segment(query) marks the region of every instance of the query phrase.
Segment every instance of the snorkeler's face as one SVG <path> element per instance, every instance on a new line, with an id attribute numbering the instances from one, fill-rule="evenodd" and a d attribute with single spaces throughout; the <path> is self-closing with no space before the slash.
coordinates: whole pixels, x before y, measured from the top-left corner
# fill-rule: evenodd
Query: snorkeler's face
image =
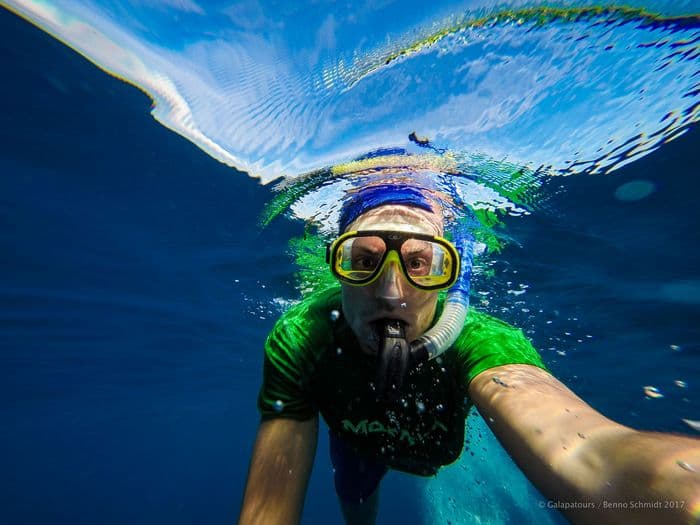
<path id="1" fill-rule="evenodd" d="M 406 337 L 408 341 L 415 340 L 429 328 L 435 313 L 437 302 L 437 292 L 418 289 L 410 284 L 404 275 L 398 260 L 388 260 L 382 272 L 376 280 L 366 286 L 354 286 L 342 283 L 342 300 L 344 316 L 361 344 L 364 352 L 373 353 L 378 352 L 378 342 L 373 323 L 383 319 L 401 320 L 405 323 Z M 348 226 L 348 231 L 379 230 L 419 233 L 438 236 L 442 234 L 442 216 L 414 207 L 399 205 L 385 205 L 370 210 L 361 216 Z"/>

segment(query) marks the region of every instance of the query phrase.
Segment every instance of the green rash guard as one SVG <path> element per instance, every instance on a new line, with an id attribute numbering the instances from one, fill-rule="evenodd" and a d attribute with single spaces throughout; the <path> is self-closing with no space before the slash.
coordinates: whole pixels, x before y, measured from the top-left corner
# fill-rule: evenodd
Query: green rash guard
<path id="1" fill-rule="evenodd" d="M 410 372 L 398 399 L 378 402 L 374 386 L 378 367 L 376 358 L 361 351 L 359 343 L 342 315 L 340 288 L 314 294 L 289 310 L 279 319 L 266 341 L 263 380 L 258 402 L 263 420 L 282 417 L 304 420 L 314 417 L 320 412 L 333 433 L 346 442 L 359 454 L 383 461 L 392 468 L 420 475 L 433 475 L 440 466 L 456 461 L 464 446 L 465 419 L 472 404 L 468 395 L 468 386 L 471 380 L 484 370 L 507 364 L 527 364 L 546 369 L 539 355 L 520 330 L 483 313 L 470 309 L 464 328 L 453 346 L 439 357 Z"/>

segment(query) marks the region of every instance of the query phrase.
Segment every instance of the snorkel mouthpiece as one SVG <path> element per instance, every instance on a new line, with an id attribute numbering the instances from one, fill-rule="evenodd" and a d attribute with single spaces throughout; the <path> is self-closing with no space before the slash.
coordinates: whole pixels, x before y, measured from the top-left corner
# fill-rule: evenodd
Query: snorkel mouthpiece
<path id="1" fill-rule="evenodd" d="M 379 367 L 377 381 L 377 387 L 378 397 L 384 399 L 391 398 L 399 392 L 406 376 L 411 367 L 411 350 L 405 335 L 405 322 L 398 320 L 387 319 L 375 323 L 379 338 Z"/>

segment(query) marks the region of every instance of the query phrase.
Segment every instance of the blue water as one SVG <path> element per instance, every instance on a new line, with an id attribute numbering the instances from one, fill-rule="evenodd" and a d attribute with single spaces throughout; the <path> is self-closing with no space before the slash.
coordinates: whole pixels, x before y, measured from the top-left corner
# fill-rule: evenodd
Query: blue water
<path id="1" fill-rule="evenodd" d="M 258 228 L 259 213 L 272 195 L 270 188 L 211 159 L 190 143 L 152 121 L 149 100 L 141 92 L 101 72 L 73 52 L 8 12 L 0 9 L 0 32 L 4 42 L 3 81 L 0 85 L 0 393 L 0 472 L 0 523 L 232 523 L 237 515 L 258 418 L 255 406 L 265 336 L 286 301 L 297 296 L 288 239 L 303 232 L 302 224 L 281 217 L 265 230 Z M 596 408 L 620 422 L 644 429 L 692 433 L 681 419 L 700 419 L 700 268 L 697 153 L 700 135 L 695 129 L 651 155 L 606 176 L 560 178 L 562 191 L 549 197 L 545 210 L 527 217 L 506 217 L 507 232 L 515 240 L 501 257 L 492 289 L 502 291 L 527 282 L 527 294 L 494 297 L 489 308 L 510 307 L 503 317 L 527 330 L 554 373 Z M 385 485 L 379 523 L 416 523 L 420 512 L 421 482 L 393 473 Z M 304 514 L 304 524 L 339 523 L 323 433 Z M 625 183 L 649 180 L 655 189 L 645 198 L 625 202 L 614 195 Z M 649 400 L 641 389 L 654 384 L 665 397 Z M 507 522 L 525 522 L 515 512 Z"/>

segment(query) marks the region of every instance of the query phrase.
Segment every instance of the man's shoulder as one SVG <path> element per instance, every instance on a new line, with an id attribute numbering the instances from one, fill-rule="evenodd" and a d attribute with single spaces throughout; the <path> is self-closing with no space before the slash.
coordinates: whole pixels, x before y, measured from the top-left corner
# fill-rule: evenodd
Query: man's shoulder
<path id="1" fill-rule="evenodd" d="M 529 342 L 520 329 L 497 317 L 488 313 L 472 308 L 470 308 L 463 328 L 455 344 L 456 349 L 465 349 L 486 344 L 496 344 L 502 345 L 506 343 L 518 346 L 530 346 Z"/>
<path id="2" fill-rule="evenodd" d="M 518 328 L 495 316 L 474 308 L 470 306 L 465 324 L 465 329 L 480 330 L 503 330 L 507 331 L 514 330 L 518 331 Z"/>
<path id="3" fill-rule="evenodd" d="M 267 339 L 268 350 L 274 347 L 287 347 L 295 353 L 304 348 L 318 350 L 319 347 L 333 338 L 333 331 L 335 322 L 340 316 L 339 310 L 341 303 L 339 288 L 328 288 L 308 295 L 292 306 L 282 314 L 275 324 Z"/>
<path id="4" fill-rule="evenodd" d="M 335 312 L 339 312 L 341 305 L 341 296 L 339 287 L 331 287 L 310 293 L 294 304 L 287 310 L 283 313 L 278 322 L 293 319 L 299 320 L 304 319 L 308 321 L 316 319 L 331 320 Z"/>
<path id="5" fill-rule="evenodd" d="M 487 369 L 509 364 L 527 364 L 546 369 L 541 357 L 522 330 L 494 316 L 470 308 L 468 317 L 464 327 L 454 346 L 457 355 L 465 365 L 467 384 L 477 375 Z"/>

